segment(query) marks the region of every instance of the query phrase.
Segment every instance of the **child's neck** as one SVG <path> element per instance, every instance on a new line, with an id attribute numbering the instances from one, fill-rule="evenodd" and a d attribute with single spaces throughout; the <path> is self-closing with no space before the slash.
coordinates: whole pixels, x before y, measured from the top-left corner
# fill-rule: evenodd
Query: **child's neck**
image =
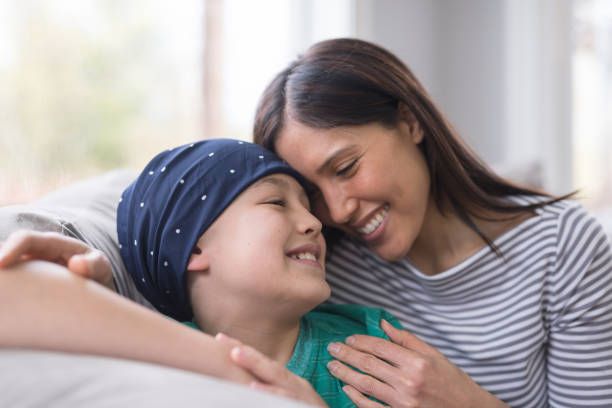
<path id="1" fill-rule="evenodd" d="M 300 326 L 300 318 L 283 322 L 276 320 L 270 319 L 268 314 L 264 311 L 260 311 L 257 319 L 253 316 L 247 317 L 243 316 L 232 318 L 226 315 L 220 320 L 216 322 L 212 321 L 200 321 L 196 315 L 196 322 L 202 330 L 212 335 L 215 335 L 220 332 L 256 349 L 275 361 L 285 365 L 291 360 L 298 337 Z"/>

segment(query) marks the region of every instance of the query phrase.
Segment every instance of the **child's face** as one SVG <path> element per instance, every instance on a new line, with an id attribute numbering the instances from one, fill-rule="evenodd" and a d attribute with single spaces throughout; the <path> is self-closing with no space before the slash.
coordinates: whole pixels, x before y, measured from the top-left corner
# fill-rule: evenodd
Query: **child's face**
<path id="1" fill-rule="evenodd" d="M 325 280 L 324 262 L 326 250 L 325 242 L 321 232 L 321 222 L 310 213 L 308 198 L 300 184 L 293 178 L 284 174 L 273 174 L 257 181 L 237 197 L 201 237 L 197 245 L 208 269 L 190 280 L 193 309 L 213 310 L 220 305 L 229 303 L 236 308 L 241 304 L 261 312 L 269 309 L 286 307 L 304 313 L 325 300 L 331 292 Z"/>

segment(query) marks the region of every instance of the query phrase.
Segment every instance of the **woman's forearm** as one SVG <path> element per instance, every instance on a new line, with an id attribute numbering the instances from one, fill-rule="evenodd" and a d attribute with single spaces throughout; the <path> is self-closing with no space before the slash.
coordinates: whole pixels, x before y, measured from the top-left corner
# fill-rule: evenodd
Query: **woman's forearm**
<path id="1" fill-rule="evenodd" d="M 29 261 L 0 271 L 0 347 L 38 349 L 90 354 L 144 361 L 191 371 L 244 383 L 253 378 L 229 361 L 229 347 L 216 341 L 212 337 L 187 327 L 126 299 L 95 283 L 74 275 L 61 266 L 41 261 Z"/>

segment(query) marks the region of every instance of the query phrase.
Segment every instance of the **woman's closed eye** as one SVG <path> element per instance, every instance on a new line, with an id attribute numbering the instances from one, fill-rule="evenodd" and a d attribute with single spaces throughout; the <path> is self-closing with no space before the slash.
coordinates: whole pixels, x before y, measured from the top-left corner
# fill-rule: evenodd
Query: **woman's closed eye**
<path id="1" fill-rule="evenodd" d="M 336 176 L 345 176 L 350 174 L 351 170 L 353 170 L 357 164 L 359 160 L 358 158 L 353 160 L 349 163 L 343 167 L 336 171 Z"/>

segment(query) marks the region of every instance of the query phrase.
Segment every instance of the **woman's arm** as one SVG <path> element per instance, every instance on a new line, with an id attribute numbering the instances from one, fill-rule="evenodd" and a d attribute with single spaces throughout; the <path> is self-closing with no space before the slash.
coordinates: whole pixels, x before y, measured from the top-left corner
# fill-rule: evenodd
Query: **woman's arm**
<path id="1" fill-rule="evenodd" d="M 2 304 L 0 311 L 0 347 L 38 349 L 91 354 L 137 360 L 159 364 L 217 377 L 246 384 L 252 381 L 253 377 L 230 362 L 229 353 L 230 347 L 216 341 L 212 337 L 178 323 L 128 300 L 94 282 L 76 275 L 60 265 L 43 261 L 27 261 L 11 267 L 0 269 L 0 297 Z"/>
<path id="2" fill-rule="evenodd" d="M 331 374 L 347 384 L 342 389 L 358 408 L 381 408 L 385 406 L 366 397 L 371 396 L 391 407 L 456 407 L 460 408 L 473 407 L 508 407 L 504 403 L 476 384 L 470 377 L 444 357 L 440 352 L 405 331 L 395 328 L 384 320 L 380 326 L 392 341 L 365 335 L 354 335 L 352 344 L 333 343 L 338 349 L 328 348 L 332 356 L 360 370 L 360 373 L 337 360 L 327 364 Z M 279 387 L 284 379 L 280 372 L 270 369 L 271 362 L 263 355 L 256 358 L 233 358 L 234 362 L 259 378 L 266 377 L 266 383 Z M 238 346 L 238 350 L 233 350 L 233 357 L 243 353 L 248 356 L 248 350 L 243 346 Z"/>
<path id="3" fill-rule="evenodd" d="M 116 292 L 110 263 L 104 253 L 90 247 L 82 241 L 53 232 L 41 232 L 25 230 L 20 230 L 11 234 L 5 242 L 0 242 L 0 268 L 5 268 L 24 260 L 36 259 L 49 261 L 66 267 L 71 272 L 97 282 Z"/>
<path id="4" fill-rule="evenodd" d="M 361 373 L 338 361 L 332 361 L 328 367 L 333 375 L 348 384 L 343 389 L 358 407 L 375 407 L 366 395 L 372 396 L 392 407 L 415 407 L 420 406 L 443 407 L 507 407 L 507 405 L 479 386 L 462 370 L 447 359 L 438 351 L 407 331 L 397 329 L 383 319 L 380 326 L 392 341 L 365 335 L 356 335 L 348 337 L 345 343 L 333 343 L 337 348 L 329 347 L 332 356 L 362 371 Z"/>
<path id="5" fill-rule="evenodd" d="M 560 218 L 558 230 L 557 259 L 544 291 L 545 300 L 544 323 L 548 333 L 547 363 L 548 401 L 551 406 L 566 407 L 612 406 L 612 246 L 600 223 L 578 204 L 567 208 Z"/>

